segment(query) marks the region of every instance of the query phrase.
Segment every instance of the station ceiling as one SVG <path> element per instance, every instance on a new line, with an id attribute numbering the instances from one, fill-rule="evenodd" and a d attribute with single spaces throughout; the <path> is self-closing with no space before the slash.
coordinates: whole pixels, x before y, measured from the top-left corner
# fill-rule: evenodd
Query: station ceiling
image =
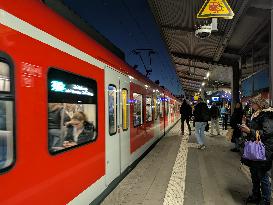
<path id="1" fill-rule="evenodd" d="M 241 56 L 252 55 L 254 51 L 259 59 L 254 61 L 261 66 L 256 66 L 257 69 L 264 66 L 264 64 L 268 64 L 268 57 L 269 47 L 268 43 L 270 28 L 270 12 L 273 4 L 271 0 L 227 0 L 235 15 L 232 20 L 218 19 L 218 31 L 211 34 L 211 36 L 205 39 L 200 39 L 195 36 L 195 31 L 197 27 L 211 21 L 207 19 L 197 19 L 196 15 L 205 1 L 203 0 L 148 0 L 149 4 L 155 19 L 160 29 L 162 37 L 166 45 L 184 89 L 189 94 L 199 91 L 202 82 L 206 76 L 207 72 L 210 71 L 211 75 L 207 84 L 211 87 L 230 87 L 232 76 L 232 65 L 239 60 Z M 241 78 L 246 77 L 254 72 L 253 65 L 249 65 L 249 60 L 242 61 Z"/>

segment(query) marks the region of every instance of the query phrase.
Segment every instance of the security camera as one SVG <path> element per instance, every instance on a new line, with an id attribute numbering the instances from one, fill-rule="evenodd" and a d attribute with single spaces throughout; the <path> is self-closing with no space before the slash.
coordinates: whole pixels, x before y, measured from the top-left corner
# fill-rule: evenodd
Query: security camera
<path id="1" fill-rule="evenodd" d="M 203 39 L 208 38 L 211 34 L 212 30 L 212 26 L 210 25 L 204 25 L 200 27 L 195 31 L 195 36 L 198 38 Z"/>

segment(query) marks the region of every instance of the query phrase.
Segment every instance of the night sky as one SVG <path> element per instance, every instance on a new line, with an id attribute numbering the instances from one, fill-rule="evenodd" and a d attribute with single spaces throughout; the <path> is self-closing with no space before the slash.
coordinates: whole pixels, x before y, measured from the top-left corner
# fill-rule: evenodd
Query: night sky
<path id="1" fill-rule="evenodd" d="M 183 94 L 184 92 L 175 71 L 174 65 L 172 63 L 165 45 L 161 38 L 159 30 L 156 24 L 146 0 L 128 0 L 130 1 L 122 0 L 64 0 L 65 4 L 67 5 L 97 30 L 125 53 L 125 61 L 132 66 L 137 65 L 137 70 L 146 75 L 144 65 L 148 68 L 152 68 L 152 72 L 149 77 L 152 81 L 159 80 L 160 84 L 164 86 L 174 94 L 177 95 Z M 132 51 L 135 49 L 151 49 L 156 53 L 151 55 L 151 66 L 150 63 L 150 59 L 148 55 L 148 51 L 143 50 L 140 54 L 143 58 L 144 66 L 139 56 Z"/>

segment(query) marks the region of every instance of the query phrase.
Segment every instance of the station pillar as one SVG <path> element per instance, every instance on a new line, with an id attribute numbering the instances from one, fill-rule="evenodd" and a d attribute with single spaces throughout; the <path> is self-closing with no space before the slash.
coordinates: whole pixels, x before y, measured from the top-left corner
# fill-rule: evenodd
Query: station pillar
<path id="1" fill-rule="evenodd" d="M 232 105 L 231 103 L 232 111 L 233 111 L 235 107 L 236 103 L 240 101 L 239 96 L 240 80 L 240 73 L 241 61 L 239 58 L 239 60 L 233 63 L 232 68 L 233 75 L 232 80 Z"/>

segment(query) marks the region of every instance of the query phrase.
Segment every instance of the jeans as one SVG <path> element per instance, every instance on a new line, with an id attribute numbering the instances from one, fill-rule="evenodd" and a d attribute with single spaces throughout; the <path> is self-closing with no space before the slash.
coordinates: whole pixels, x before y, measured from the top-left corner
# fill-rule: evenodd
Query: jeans
<path id="1" fill-rule="evenodd" d="M 258 198 L 262 196 L 263 201 L 266 202 L 270 202 L 271 194 L 271 184 L 269 180 L 269 177 L 267 172 L 268 170 L 262 167 L 250 167 L 250 169 L 252 181 L 253 186 L 252 191 L 253 196 L 258 197 Z"/>
<path id="2" fill-rule="evenodd" d="M 213 129 L 215 128 L 218 135 L 220 134 L 219 125 L 219 119 L 217 118 L 213 119 L 215 118 L 211 118 L 211 132 L 209 133 L 213 134 Z"/>
<path id="3" fill-rule="evenodd" d="M 204 134 L 205 128 L 207 124 L 207 122 L 195 122 L 195 133 L 197 140 L 197 141 L 199 145 L 203 145 L 204 143 Z"/>

